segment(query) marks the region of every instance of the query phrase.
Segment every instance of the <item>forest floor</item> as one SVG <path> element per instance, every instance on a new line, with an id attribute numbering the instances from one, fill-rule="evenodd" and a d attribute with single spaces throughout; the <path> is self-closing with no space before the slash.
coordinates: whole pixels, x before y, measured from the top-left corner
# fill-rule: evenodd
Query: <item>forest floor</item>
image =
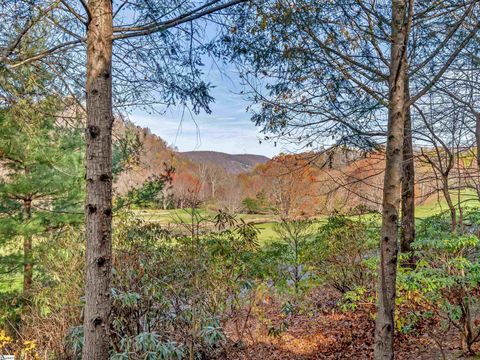
<path id="1" fill-rule="evenodd" d="M 233 360 L 306 360 L 329 359 L 353 359 L 358 360 L 371 359 L 374 337 L 374 306 L 359 307 L 356 311 L 341 312 L 336 305 L 339 295 L 332 290 L 318 289 L 311 295 L 311 305 L 317 309 L 294 315 L 287 319 L 282 313 L 280 305 L 269 300 L 260 305 L 260 312 L 253 312 L 246 324 L 243 318 L 237 322 L 232 319 L 227 325 L 228 344 L 219 358 Z M 439 330 L 440 326 L 431 324 L 424 324 L 407 335 L 397 333 L 395 341 L 396 359 L 411 360 L 467 359 L 467 357 L 462 357 L 459 334 L 451 329 L 447 332 Z M 281 333 L 273 333 L 268 329 L 281 328 L 282 323 L 289 323 Z M 439 333 L 428 333 L 432 326 Z M 480 345 L 474 349 L 480 353 Z M 479 359 L 479 357 L 469 357 L 468 359 Z"/>

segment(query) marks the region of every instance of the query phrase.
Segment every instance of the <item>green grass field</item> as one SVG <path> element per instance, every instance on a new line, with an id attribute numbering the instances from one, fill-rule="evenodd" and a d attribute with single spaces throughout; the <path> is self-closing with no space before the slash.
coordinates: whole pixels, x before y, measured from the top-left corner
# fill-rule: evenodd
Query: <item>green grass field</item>
<path id="1" fill-rule="evenodd" d="M 0 276 L 0 293 L 11 292 L 17 292 L 21 290 L 22 288 L 23 281 L 23 277 L 21 273 L 17 272 L 18 273 L 14 273 L 7 276 L 4 275 Z"/>
<path id="2" fill-rule="evenodd" d="M 146 221 L 158 222 L 162 224 L 188 222 L 191 220 L 191 209 L 156 210 L 144 209 L 140 210 L 133 210 L 134 215 Z M 236 216 L 245 220 L 246 221 L 260 222 L 265 221 L 271 221 L 276 218 L 272 215 L 244 214 L 240 214 Z M 216 215 L 215 211 L 203 209 L 199 209 L 195 211 L 200 218 L 212 218 Z"/>
<path id="3" fill-rule="evenodd" d="M 183 222 L 187 223 L 191 222 L 191 209 L 177 209 L 173 210 L 133 210 L 134 215 L 145 221 L 149 221 L 167 225 L 168 224 L 178 224 Z M 236 219 L 242 219 L 247 222 L 253 222 L 260 231 L 259 236 L 260 243 L 262 243 L 276 239 L 276 235 L 274 228 L 275 223 L 280 219 L 273 215 L 247 214 L 238 214 Z M 216 214 L 216 212 L 203 209 L 197 210 L 199 218 L 208 218 L 212 219 Z"/>
<path id="4" fill-rule="evenodd" d="M 187 222 L 191 221 L 191 209 L 177 209 L 175 210 L 135 210 L 133 214 L 146 221 L 151 221 L 158 222 L 162 224 L 177 224 L 183 222 Z M 280 219 L 274 215 L 242 214 L 236 216 L 248 222 L 253 222 L 260 231 L 259 236 L 259 241 L 261 244 L 273 241 L 277 239 L 277 235 L 274 229 L 274 225 Z M 448 211 L 447 203 L 444 198 L 431 198 L 423 204 L 416 206 L 415 213 L 416 218 L 421 219 L 433 215 Z M 464 207 L 480 207 L 477 195 L 473 190 L 469 190 L 460 192 L 460 200 L 456 191 L 451 193 L 453 202 L 456 204 L 460 201 Z M 200 217 L 208 217 L 213 218 L 216 212 L 203 209 L 198 210 Z M 325 217 L 318 217 L 316 220 L 319 224 L 325 221 Z"/>
<path id="5" fill-rule="evenodd" d="M 448 211 L 447 203 L 443 196 L 438 199 L 436 198 L 432 198 L 427 201 L 423 204 L 417 206 L 415 210 L 415 216 L 420 219 L 437 214 Z M 464 190 L 459 195 L 456 191 L 452 191 L 451 194 L 452 200 L 455 205 L 458 205 L 459 200 L 463 207 L 480 207 L 480 202 L 476 193 L 472 190 Z"/>
<path id="6" fill-rule="evenodd" d="M 20 245 L 12 242 L 1 247 L 0 250 L 0 261 L 5 261 L 1 269 L 6 273 L 0 273 L 0 293 L 9 292 L 15 292 L 21 290 L 23 285 L 23 279 L 22 274 L 19 268 L 14 271 L 10 271 L 12 264 L 10 264 L 11 261 L 6 260 L 11 255 L 20 253 L 21 249 L 22 249 Z"/>
<path id="7" fill-rule="evenodd" d="M 259 243 L 262 244 L 274 241 L 278 238 L 277 234 L 275 231 L 274 227 L 276 223 L 274 222 L 267 222 L 265 223 L 257 224 L 256 227 L 259 231 L 258 237 L 259 239 Z"/>

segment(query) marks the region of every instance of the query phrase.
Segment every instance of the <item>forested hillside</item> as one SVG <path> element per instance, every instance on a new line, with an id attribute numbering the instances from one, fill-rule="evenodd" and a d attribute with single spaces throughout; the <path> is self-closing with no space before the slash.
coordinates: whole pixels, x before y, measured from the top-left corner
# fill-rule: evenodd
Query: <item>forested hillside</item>
<path id="1" fill-rule="evenodd" d="M 137 127 L 132 124 L 118 122 L 116 128 L 117 135 L 126 139 L 133 148 L 130 161 L 118 176 L 115 187 L 120 195 L 133 188 L 139 188 L 152 177 L 161 176 L 169 167 L 173 169 L 171 182 L 158 197 L 156 206 L 166 209 L 189 207 L 193 197 L 199 203 L 212 209 L 239 212 L 268 213 L 281 216 L 302 215 L 312 216 L 380 210 L 384 163 L 383 151 L 361 151 L 357 149 L 342 147 L 298 154 L 283 154 L 270 159 L 253 155 L 234 155 L 203 151 L 183 153 L 170 148 L 163 139 L 151 133 L 149 129 Z M 416 185 L 416 204 L 431 203 L 446 196 L 433 167 L 427 160 L 436 150 L 430 146 L 415 151 L 417 172 Z M 470 177 L 475 165 L 470 159 L 469 151 L 465 150 L 462 161 L 451 168 L 462 177 Z M 455 184 L 451 184 L 452 189 L 456 188 Z"/>
<path id="2" fill-rule="evenodd" d="M 188 152 L 182 152 L 181 154 L 196 163 L 205 165 L 214 164 L 223 168 L 229 173 L 234 174 L 251 171 L 256 165 L 267 162 L 269 159 L 265 156 L 250 154 L 228 154 L 211 151 L 192 151 Z"/>

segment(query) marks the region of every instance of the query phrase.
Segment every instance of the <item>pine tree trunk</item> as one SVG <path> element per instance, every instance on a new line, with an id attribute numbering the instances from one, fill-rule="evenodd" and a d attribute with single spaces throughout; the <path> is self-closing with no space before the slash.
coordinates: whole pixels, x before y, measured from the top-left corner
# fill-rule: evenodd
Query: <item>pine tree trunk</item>
<path id="1" fill-rule="evenodd" d="M 32 248 L 32 237 L 27 233 L 24 237 L 23 250 L 24 254 L 23 268 L 24 268 L 23 291 L 25 297 L 28 297 L 32 284 L 33 278 Z M 23 221 L 28 222 L 31 218 L 31 199 L 24 199 L 23 204 Z"/>
<path id="2" fill-rule="evenodd" d="M 412 251 L 411 246 L 415 239 L 415 221 L 414 217 L 415 209 L 415 177 L 414 166 L 413 147 L 411 113 L 410 107 L 407 108 L 405 115 L 404 140 L 403 143 L 403 168 L 402 191 L 402 216 L 401 231 L 400 246 L 401 252 L 407 253 Z M 409 97 L 408 78 L 405 93 L 406 100 L 408 101 Z"/>
<path id="3" fill-rule="evenodd" d="M 406 30 L 407 8 L 406 0 L 392 0 L 392 37 L 389 88 L 389 107 L 385 173 L 384 178 L 382 210 L 382 224 L 380 246 L 380 257 L 378 287 L 378 308 L 375 327 L 374 360 L 394 359 L 393 343 L 394 339 L 394 321 L 396 290 L 396 278 L 398 246 L 397 242 L 398 220 L 401 197 L 403 147 L 404 127 L 406 107 L 405 93 L 406 83 L 406 39 L 408 35 Z"/>
<path id="4" fill-rule="evenodd" d="M 86 268 L 84 330 L 85 334 L 83 352 L 83 359 L 90 360 L 105 360 L 109 358 L 109 314 L 111 309 L 110 290 L 111 266 L 112 255 L 111 244 L 112 194 L 112 182 L 111 151 L 113 118 L 112 109 L 112 76 L 111 72 L 112 56 L 112 15 L 111 0 L 90 0 L 87 5 L 91 16 L 87 33 L 87 74 L 86 85 L 87 107 L 86 146 L 86 171 L 87 195 L 85 212 L 86 224 Z"/>

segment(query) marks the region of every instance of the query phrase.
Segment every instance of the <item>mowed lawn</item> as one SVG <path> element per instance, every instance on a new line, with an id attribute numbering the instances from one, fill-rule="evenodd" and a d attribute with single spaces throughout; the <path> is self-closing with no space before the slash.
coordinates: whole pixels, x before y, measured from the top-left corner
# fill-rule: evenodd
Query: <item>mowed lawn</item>
<path id="1" fill-rule="evenodd" d="M 190 222 L 192 218 L 192 210 L 190 209 L 155 210 L 151 209 L 143 209 L 141 210 L 133 210 L 134 215 L 146 221 L 158 222 L 162 224 Z M 239 214 L 235 216 L 239 219 L 243 219 L 249 222 L 254 222 L 271 221 L 278 218 L 274 215 L 246 214 Z M 194 211 L 198 218 L 212 219 L 216 216 L 217 212 L 212 210 L 202 209 L 198 209 Z"/>
<path id="2" fill-rule="evenodd" d="M 162 224 L 177 224 L 183 222 L 191 222 L 191 209 L 177 209 L 173 210 L 135 210 L 133 214 L 146 221 L 158 222 Z M 247 214 L 238 214 L 236 218 L 245 220 L 247 222 L 253 222 L 259 231 L 259 241 L 261 245 L 278 239 L 278 235 L 275 230 L 275 224 L 280 221 L 280 217 L 273 215 Z M 415 213 L 415 217 L 420 220 L 433 215 L 448 211 L 447 203 L 443 197 L 437 198 L 433 197 L 424 203 L 416 206 Z M 480 203 L 476 194 L 473 190 L 461 191 L 460 198 L 457 192 L 451 192 L 452 200 L 456 206 L 460 200 L 463 207 L 480 207 Z M 197 210 L 199 218 L 213 218 L 217 213 L 212 210 L 200 209 Z M 320 225 L 326 221 L 326 216 L 318 216 L 314 221 Z"/>
<path id="3" fill-rule="evenodd" d="M 171 224 L 188 223 L 192 222 L 192 209 L 155 210 L 145 209 L 143 210 L 134 210 L 133 213 L 144 221 L 149 221 L 167 225 Z M 248 214 L 237 214 L 236 219 L 242 219 L 246 222 L 255 224 L 259 231 L 259 239 L 260 243 L 273 240 L 277 238 L 274 229 L 275 225 L 280 219 L 274 215 Z M 196 221 L 204 219 L 208 219 L 212 220 L 216 216 L 217 212 L 211 210 L 199 209 L 196 212 Z"/>
<path id="4" fill-rule="evenodd" d="M 420 219 L 437 214 L 444 212 L 448 212 L 448 206 L 446 201 L 443 196 L 433 197 L 431 198 L 423 204 L 417 206 L 415 210 L 415 217 Z M 480 202 L 477 195 L 475 191 L 471 190 L 462 190 L 459 195 L 457 191 L 452 191 L 451 194 L 452 201 L 456 207 L 460 201 L 463 208 L 469 208 L 480 207 Z"/>

